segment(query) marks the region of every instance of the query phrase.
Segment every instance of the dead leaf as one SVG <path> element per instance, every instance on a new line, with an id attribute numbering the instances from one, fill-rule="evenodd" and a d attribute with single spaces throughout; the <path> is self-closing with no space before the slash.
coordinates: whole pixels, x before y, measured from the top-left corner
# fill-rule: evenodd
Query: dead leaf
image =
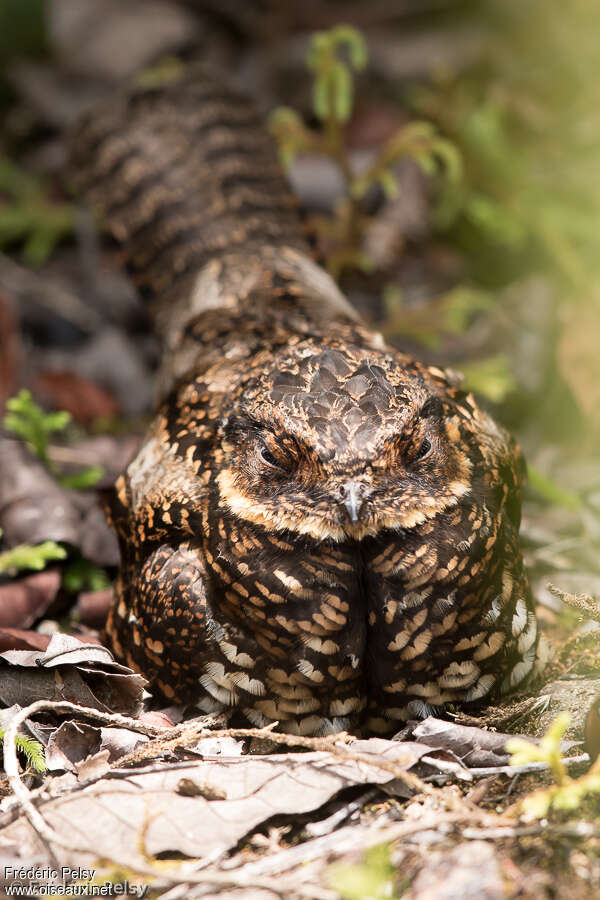
<path id="1" fill-rule="evenodd" d="M 140 722 L 146 725 L 153 726 L 159 728 L 172 727 L 183 719 L 180 708 L 170 707 L 164 710 L 145 711 L 139 716 Z M 175 715 L 175 709 L 177 709 L 179 714 Z"/>
<path id="2" fill-rule="evenodd" d="M 95 435 L 85 437 L 78 441 L 67 446 L 53 444 L 49 448 L 50 459 L 58 465 L 64 467 L 66 471 L 76 471 L 82 468 L 93 466 L 97 466 L 103 469 L 109 484 L 113 483 L 134 456 L 140 445 L 142 438 L 138 435 Z"/>
<path id="3" fill-rule="evenodd" d="M 35 665 L 46 667 L 52 667 L 67 664 L 87 664 L 100 663 L 113 667 L 119 671 L 130 671 L 125 667 L 115 662 L 111 652 L 105 646 L 92 644 L 85 644 L 69 635 L 57 632 L 52 638 L 45 652 L 35 661 Z"/>
<path id="4" fill-rule="evenodd" d="M 129 730 L 125 728 L 107 727 L 100 728 L 101 738 L 101 749 L 107 751 L 109 760 L 113 762 L 121 757 L 134 751 L 139 745 L 147 742 L 148 738 L 141 734 Z M 141 716 L 140 721 L 143 720 Z"/>
<path id="5" fill-rule="evenodd" d="M 45 744 L 47 766 L 50 771 L 71 771 L 80 773 L 82 765 L 88 758 L 97 757 L 101 752 L 109 762 L 114 762 L 120 757 L 132 752 L 139 744 L 147 742 L 147 737 L 124 728 L 100 727 L 90 725 L 86 723 L 68 720 L 44 736 L 38 733 L 38 738 Z"/>
<path id="6" fill-rule="evenodd" d="M 75 771 L 75 764 L 80 762 L 99 751 L 101 740 L 100 729 L 87 724 L 73 721 L 66 721 L 53 731 L 46 746 L 45 753 L 47 766 L 50 771 Z"/>
<path id="7" fill-rule="evenodd" d="M 87 494 L 90 502 L 87 510 L 84 515 L 81 527 L 80 549 L 83 556 L 100 567 L 117 566 L 120 560 L 120 553 L 116 536 L 114 532 L 107 523 L 105 512 L 100 503 L 98 494 Z"/>
<path id="8" fill-rule="evenodd" d="M 95 420 L 103 418 L 116 418 L 120 412 L 118 405 L 113 397 L 105 390 L 90 380 L 70 371 L 44 371 L 38 376 L 33 386 L 34 395 L 44 408 L 67 410 L 74 420 L 84 425 L 88 425 Z"/>
<path id="9" fill-rule="evenodd" d="M 504 748 L 506 742 L 512 735 L 488 731 L 481 728 L 461 725 L 430 716 L 410 728 L 409 735 L 414 740 L 450 752 L 461 761 L 464 766 L 472 768 L 497 766 L 508 764 L 509 757 Z"/>
<path id="10" fill-rule="evenodd" d="M 21 543 L 37 543 L 47 540 L 67 543 L 79 548 L 85 557 L 99 566 L 116 565 L 119 560 L 118 544 L 115 535 L 109 527 L 95 491 L 69 491 L 60 486 L 22 442 L 0 438 L 0 527 L 3 531 L 3 538 L 9 548 Z"/>
<path id="11" fill-rule="evenodd" d="M 102 779 L 84 790 L 43 801 L 37 805 L 45 820 L 68 841 L 81 844 L 83 834 L 90 848 L 90 855 L 60 850 L 64 864 L 82 865 L 103 856 L 127 859 L 132 867 L 145 864 L 148 856 L 183 856 L 203 858 L 226 851 L 237 844 L 244 836 L 275 816 L 293 817 L 319 808 L 340 791 L 353 785 L 387 784 L 395 775 L 370 764 L 342 759 L 331 752 L 309 752 L 204 760 L 185 766 L 169 766 L 153 771 L 127 770 L 126 777 Z M 382 758 L 406 770 L 411 769 L 428 749 L 423 745 L 371 739 L 348 745 L 359 754 Z M 207 800 L 205 796 L 182 796 L 177 790 L 183 778 L 199 785 L 210 785 L 214 797 L 218 791 L 228 798 Z M 26 849 L 32 842 L 31 829 L 22 818 L 4 828 L 3 840 L 22 840 Z"/>
<path id="12" fill-rule="evenodd" d="M 23 706 L 40 699 L 67 700 L 81 705 L 135 716 L 141 711 L 143 690 L 146 683 L 144 678 L 130 669 L 117 663 L 108 649 L 99 644 L 85 644 L 70 635 L 54 634 L 45 651 L 33 650 L 11 650 L 0 653 L 0 699 L 7 707 L 17 703 Z"/>
<path id="13" fill-rule="evenodd" d="M 85 591 L 79 595 L 75 609 L 79 621 L 91 628 L 103 628 L 105 624 L 114 596 L 112 588 L 108 588 L 104 591 Z"/>
<path id="14" fill-rule="evenodd" d="M 110 769 L 109 756 L 109 750 L 102 750 L 91 756 L 80 763 L 76 763 L 75 767 L 77 774 L 78 780 L 82 782 L 94 780 L 103 776 Z"/>
<path id="15" fill-rule="evenodd" d="M 12 628 L 27 629 L 43 616 L 54 600 L 60 587 L 61 577 L 59 570 L 55 568 L 50 568 L 41 572 L 19 578 L 0 586 L 0 628 Z"/>
<path id="16" fill-rule="evenodd" d="M 3 531 L 3 538 L 9 548 L 24 542 L 34 544 L 47 540 L 69 543 L 77 547 L 80 539 L 80 515 L 73 503 L 71 495 L 54 480 L 44 467 L 21 442 L 0 437 L 0 526 Z"/>
<path id="17" fill-rule="evenodd" d="M 515 734 L 490 731 L 474 726 L 467 726 L 443 720 L 431 716 L 418 723 L 411 723 L 404 733 L 418 742 L 422 742 L 432 748 L 436 748 L 449 754 L 448 759 L 457 761 L 466 769 L 487 768 L 508 765 L 509 757 L 504 748 L 507 740 L 513 738 Z M 561 748 L 563 752 L 570 750 L 578 742 L 570 741 L 561 741 Z M 538 738 L 527 734 L 517 735 L 533 743 L 538 743 Z"/>
<path id="18" fill-rule="evenodd" d="M 2 628 L 0 631 L 0 653 L 9 650 L 37 650 L 41 651 L 45 650 L 50 640 L 50 636 L 31 631 L 12 628 Z"/>

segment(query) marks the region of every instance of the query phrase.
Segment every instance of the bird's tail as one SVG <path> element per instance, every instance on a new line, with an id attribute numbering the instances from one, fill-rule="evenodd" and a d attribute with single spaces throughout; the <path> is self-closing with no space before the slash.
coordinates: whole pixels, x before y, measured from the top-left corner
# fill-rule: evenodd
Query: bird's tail
<path id="1" fill-rule="evenodd" d="M 290 192 L 280 168 L 273 143 L 251 102 L 207 75 L 197 73 L 157 89 L 137 90 L 117 97 L 94 109 L 78 126 L 72 140 L 71 155 L 75 187 L 87 197 L 114 237 L 124 245 L 128 266 L 142 292 L 160 298 L 170 295 L 211 260 L 240 252 L 251 255 L 265 246 L 290 247 L 307 252 L 295 199 Z"/>
<path id="2" fill-rule="evenodd" d="M 309 334 L 314 325 L 356 322 L 357 316 L 328 274 L 314 262 L 303 232 L 297 201 L 287 186 L 273 143 L 252 103 L 203 70 L 193 69 L 179 80 L 159 88 L 136 90 L 119 95 L 92 110 L 78 125 L 71 140 L 71 162 L 74 186 L 92 206 L 114 237 L 123 245 L 127 265 L 143 296 L 148 297 L 164 349 L 161 381 L 164 389 L 194 368 L 204 333 L 208 342 L 218 316 L 218 330 L 238 333 L 241 323 L 260 332 L 275 308 L 280 321 L 283 314 L 291 329 L 298 328 Z M 210 357 L 210 347 L 204 346 L 205 363 Z"/>

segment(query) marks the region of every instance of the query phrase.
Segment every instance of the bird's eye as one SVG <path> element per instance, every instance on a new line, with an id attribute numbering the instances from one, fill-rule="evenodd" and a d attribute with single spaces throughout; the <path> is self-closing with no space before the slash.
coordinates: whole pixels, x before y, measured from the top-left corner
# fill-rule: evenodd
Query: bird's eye
<path id="1" fill-rule="evenodd" d="M 273 468 L 282 469 L 284 468 L 279 461 L 267 448 L 263 446 L 260 451 L 260 456 L 264 463 Z"/>
<path id="2" fill-rule="evenodd" d="M 420 460 L 428 456 L 432 448 L 432 444 L 428 439 L 424 439 L 415 455 L 414 459 Z"/>

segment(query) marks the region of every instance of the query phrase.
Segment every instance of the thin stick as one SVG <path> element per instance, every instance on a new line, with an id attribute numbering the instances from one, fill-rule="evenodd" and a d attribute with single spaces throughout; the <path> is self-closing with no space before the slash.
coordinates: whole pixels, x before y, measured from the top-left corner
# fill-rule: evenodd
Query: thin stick
<path id="1" fill-rule="evenodd" d="M 600 622 L 600 601 L 588 594 L 574 594 L 563 591 L 552 583 L 547 583 L 548 590 L 555 596 L 562 600 L 563 603 L 581 613 L 583 617 L 595 621 Z"/>
<path id="2" fill-rule="evenodd" d="M 158 750 L 171 749 L 181 744 L 183 737 L 187 743 L 205 736 L 213 738 L 227 737 L 240 738 L 255 738 L 268 739 L 274 743 L 292 747 L 297 746 L 316 751 L 328 752 L 342 760 L 367 765 L 388 772 L 416 793 L 425 793 L 437 796 L 435 789 L 394 761 L 388 761 L 380 756 L 354 752 L 338 745 L 340 741 L 346 742 L 351 738 L 345 733 L 315 738 L 271 731 L 277 723 L 261 728 L 236 728 L 208 731 L 205 726 L 187 723 L 187 726 L 179 726 L 169 734 L 166 740 L 156 742 L 159 746 L 145 745 L 117 762 L 119 768 L 148 758 Z M 453 798 L 452 803 L 457 802 L 457 798 Z"/>
<path id="3" fill-rule="evenodd" d="M 455 825 L 471 820 L 466 813 L 446 813 L 432 812 L 429 816 L 416 822 L 397 822 L 378 828 L 375 823 L 359 830 L 353 826 L 347 826 L 332 833 L 281 851 L 276 854 L 244 865 L 234 870 L 238 876 L 244 876 L 251 885 L 254 877 L 278 873 L 332 854 L 339 856 L 358 848 L 362 849 L 412 836 L 423 831 L 436 830 L 441 826 Z"/>
<path id="4" fill-rule="evenodd" d="M 174 730 L 185 731 L 180 725 L 177 729 L 163 729 L 142 725 L 134 719 L 117 714 L 110 714 L 64 701 L 41 700 L 35 702 L 16 713 L 7 725 L 3 742 L 5 770 L 12 790 L 22 807 L 24 814 L 38 837 L 48 849 L 50 860 L 60 868 L 51 845 L 64 848 L 72 853 L 94 854 L 94 850 L 69 841 L 49 826 L 32 802 L 30 791 L 21 780 L 16 750 L 16 737 L 19 726 L 28 718 L 40 711 L 73 712 L 111 724 L 132 728 L 146 734 L 172 734 Z M 228 729 L 218 732 L 210 732 L 205 726 L 196 726 L 197 730 L 211 736 L 268 737 L 276 743 L 303 746 L 321 750 L 325 749 L 342 759 L 383 769 L 416 787 L 423 783 L 425 793 L 439 794 L 415 776 L 411 776 L 396 764 L 364 754 L 355 754 L 332 743 L 341 737 L 313 738 L 275 733 L 269 729 Z M 141 875 L 150 876 L 168 884 L 203 884 L 227 887 L 242 887 L 247 885 L 247 876 L 240 877 L 240 873 L 229 875 L 222 872 L 189 872 L 167 873 L 162 869 L 139 864 L 134 860 L 124 860 L 104 854 L 104 858 L 118 866 L 127 867 Z M 331 893 L 316 886 L 282 884 L 281 879 L 253 879 L 252 886 L 271 891 L 281 897 L 297 896 L 314 900 L 329 900 Z M 496 818 L 479 812 L 460 800 L 461 812 L 437 816 L 438 823 L 445 818 L 454 821 L 467 819 L 485 824 Z M 432 825 L 401 823 L 405 827 L 391 830 L 390 835 L 430 829 Z"/>
<path id="5" fill-rule="evenodd" d="M 16 750 L 16 737 L 19 726 L 29 717 L 45 708 L 58 712 L 81 712 L 114 724 L 121 723 L 129 718 L 115 714 L 107 714 L 73 704 L 66 701 L 42 701 L 35 702 L 17 712 L 7 725 L 3 741 L 4 767 L 11 788 L 22 807 L 24 814 L 38 837 L 46 847 L 53 866 L 60 869 L 60 864 L 55 855 L 51 845 L 59 846 L 72 852 L 94 855 L 94 850 L 67 840 L 49 826 L 31 801 L 30 792 L 21 779 Z M 103 854 L 103 858 L 115 865 L 173 884 L 210 884 L 234 887 L 245 887 L 247 882 L 235 876 L 222 873 L 195 872 L 175 874 L 167 873 L 163 869 L 140 865 L 134 860 L 124 860 L 112 855 Z M 329 900 L 330 896 L 317 887 L 302 885 L 293 887 L 282 884 L 280 879 L 263 879 L 254 881 L 254 886 L 270 890 L 278 896 L 285 898 L 294 894 L 312 900 Z"/>
<path id="6" fill-rule="evenodd" d="M 521 775 L 550 770 L 550 766 L 544 762 L 533 762 L 515 766 L 509 765 L 490 767 L 474 767 L 467 770 L 475 777 L 481 777 L 504 774 L 509 775 Z M 588 763 L 590 759 L 588 753 L 560 759 L 563 765 L 568 766 Z"/>

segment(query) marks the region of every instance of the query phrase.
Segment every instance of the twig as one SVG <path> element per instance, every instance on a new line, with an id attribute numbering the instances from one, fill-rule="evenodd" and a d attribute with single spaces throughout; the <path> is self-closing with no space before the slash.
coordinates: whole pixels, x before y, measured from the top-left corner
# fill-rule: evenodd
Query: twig
<path id="1" fill-rule="evenodd" d="M 301 865 L 332 853 L 338 856 L 356 849 L 364 849 L 379 844 L 402 839 L 424 831 L 436 830 L 441 826 L 456 825 L 470 820 L 472 814 L 454 812 L 444 813 L 432 812 L 430 816 L 424 817 L 416 822 L 397 822 L 378 829 L 375 822 L 364 829 L 358 829 L 354 826 L 346 826 L 332 833 L 284 850 L 278 853 L 244 865 L 234 870 L 238 876 L 243 875 L 247 882 L 253 884 L 254 877 L 284 872 L 297 865 Z"/>
<path id="2" fill-rule="evenodd" d="M 468 771 L 475 777 L 484 777 L 490 775 L 498 775 L 502 774 L 513 775 L 518 775 L 529 774 L 534 772 L 550 770 L 550 766 L 546 763 L 542 762 L 533 762 L 516 766 L 509 765 L 490 767 L 484 767 L 470 768 Z M 582 764 L 589 762 L 591 757 L 585 753 L 578 756 L 563 758 L 560 761 L 567 766 Z"/>
<path id="3" fill-rule="evenodd" d="M 464 781 L 472 781 L 473 775 L 471 770 L 460 763 L 449 760 L 444 760 L 430 756 L 423 756 L 420 761 L 439 770 L 440 772 L 452 774 L 458 779 Z"/>
<path id="4" fill-rule="evenodd" d="M 39 701 L 17 712 L 11 719 L 6 728 L 3 740 L 4 769 L 13 793 L 21 805 L 25 815 L 34 830 L 47 849 L 54 868 L 61 869 L 52 848 L 52 844 L 83 852 L 88 852 L 83 848 L 79 848 L 70 844 L 49 827 L 30 799 L 30 792 L 26 786 L 21 780 L 16 749 L 16 738 L 18 729 L 30 715 L 48 706 L 48 701 Z M 62 706 L 61 702 L 56 704 L 49 703 L 54 706 Z"/>
<path id="5" fill-rule="evenodd" d="M 261 728 L 234 728 L 208 731 L 205 726 L 187 723 L 178 727 L 164 740 L 147 744 L 117 762 L 119 768 L 150 757 L 158 751 L 162 752 L 182 746 L 182 742 L 191 743 L 202 737 L 209 736 L 213 738 L 227 737 L 238 738 L 266 738 L 274 743 L 290 747 L 300 747 L 315 751 L 328 752 L 342 760 L 367 765 L 388 772 L 415 792 L 435 794 L 435 789 L 414 774 L 406 771 L 400 764 L 384 759 L 380 756 L 360 753 L 339 746 L 340 741 L 348 742 L 350 738 L 347 734 L 343 733 L 317 738 L 281 733 L 272 731 L 274 724 Z M 456 797 L 453 802 L 458 802 Z"/>
<path id="6" fill-rule="evenodd" d="M 11 719 L 6 728 L 3 743 L 4 767 L 11 788 L 21 805 L 27 819 L 38 837 L 46 847 L 53 866 L 60 869 L 60 864 L 55 855 L 52 845 L 64 848 L 73 853 L 94 854 L 94 849 L 67 840 L 47 824 L 43 817 L 32 803 L 30 792 L 21 779 L 16 751 L 16 737 L 19 726 L 29 717 L 44 709 L 51 709 L 57 712 L 79 712 L 112 724 L 133 722 L 141 730 L 140 723 L 119 714 L 108 714 L 63 701 L 47 701 L 41 700 L 18 711 Z M 103 859 L 117 866 L 172 884 L 202 884 L 233 887 L 244 887 L 248 882 L 222 873 L 194 872 L 171 874 L 162 869 L 146 865 L 140 865 L 134 860 L 123 860 L 112 854 L 103 854 Z M 306 885 L 295 886 L 283 885 L 279 879 L 264 879 L 254 881 L 254 886 L 264 888 L 283 898 L 295 895 L 312 900 L 322 900 L 324 894 L 319 888 Z M 152 726 L 142 726 L 146 729 Z M 155 732 L 161 729 L 151 729 Z"/>
<path id="7" fill-rule="evenodd" d="M 304 833 L 311 839 L 323 837 L 331 833 L 345 823 L 358 812 L 362 811 L 368 804 L 373 802 L 381 793 L 379 784 L 360 794 L 356 800 L 342 804 L 341 807 L 324 819 L 306 823 L 304 829 Z"/>
<path id="8" fill-rule="evenodd" d="M 222 737 L 267 739 L 276 744 L 293 747 L 297 746 L 316 751 L 327 752 L 341 760 L 372 767 L 389 773 L 415 792 L 438 797 L 436 789 L 398 763 L 374 754 L 358 753 L 349 748 L 339 746 L 340 741 L 347 742 L 352 739 L 348 734 L 343 733 L 317 738 L 274 732 L 277 722 L 262 728 L 235 728 L 211 730 L 206 720 L 192 721 L 168 728 L 145 725 L 134 718 L 115 713 L 109 713 L 63 701 L 42 700 L 34 703 L 18 713 L 12 720 L 13 729 L 5 734 L 5 746 L 11 732 L 13 744 L 17 726 L 27 718 L 43 710 L 75 713 L 107 724 L 130 729 L 156 739 L 121 759 L 115 764 L 119 768 L 150 758 L 158 752 L 195 742 L 202 737 L 218 738 Z M 450 810 L 463 812 L 468 809 L 472 815 L 482 813 L 457 796 L 442 798 Z M 470 770 L 471 774 L 493 774 L 493 768 L 484 770 Z M 27 798 L 35 814 L 39 815 L 31 803 L 28 791 Z M 19 792 L 13 788 L 16 797 L 22 802 Z M 511 773 L 516 774 L 511 767 L 506 767 Z"/>
<path id="9" fill-rule="evenodd" d="M 555 596 L 562 600 L 564 604 L 580 612 L 584 618 L 590 619 L 600 623 L 600 601 L 588 594 L 575 594 L 566 592 L 551 583 L 547 583 L 548 590 Z"/>
<path id="10" fill-rule="evenodd" d="M 50 701 L 42 700 L 34 703 L 18 713 L 18 723 L 42 710 L 73 713 L 100 721 L 108 725 L 127 728 L 155 739 L 132 753 L 122 757 L 115 765 L 120 768 L 151 758 L 157 754 L 196 741 L 202 737 L 218 738 L 223 737 L 268 739 L 274 743 L 292 747 L 297 746 L 316 751 L 328 752 L 342 760 L 370 766 L 389 773 L 415 792 L 437 796 L 436 790 L 416 775 L 407 771 L 399 764 L 376 755 L 360 753 L 339 746 L 340 741 L 348 742 L 351 738 L 348 734 L 343 733 L 317 738 L 274 732 L 277 722 L 261 728 L 238 728 L 211 730 L 206 721 L 190 721 L 168 728 L 145 725 L 134 718 L 115 713 L 106 713 L 96 709 L 81 706 L 65 701 Z M 444 798 L 451 809 L 463 811 L 466 807 L 464 801 L 458 797 Z M 5 745 L 9 735 L 8 730 L 5 737 Z"/>
<path id="11" fill-rule="evenodd" d="M 494 839 L 499 840 L 507 838 L 530 836 L 539 834 L 544 830 L 543 826 L 536 824 L 517 827 L 477 828 L 468 827 L 462 830 L 461 836 L 469 840 L 490 839 Z"/>
<path id="12" fill-rule="evenodd" d="M 326 751 L 340 759 L 384 770 L 423 793 L 434 796 L 451 807 L 449 812 L 436 812 L 432 821 L 404 822 L 360 835 L 360 845 L 364 846 L 405 837 L 441 826 L 468 822 L 497 829 L 503 834 L 503 818 L 483 812 L 460 798 L 440 797 L 439 792 L 422 782 L 418 777 L 408 773 L 397 763 L 363 753 L 356 753 L 338 744 L 340 740 L 346 741 L 350 738 L 344 734 L 318 738 L 310 738 L 273 732 L 272 727 L 264 728 L 210 730 L 204 722 L 189 723 L 171 728 L 159 728 L 143 725 L 131 717 L 106 713 L 67 702 L 38 701 L 16 713 L 8 724 L 4 739 L 5 770 L 11 787 L 34 831 L 47 847 L 50 859 L 55 860 L 53 847 L 62 847 L 73 853 L 95 854 L 93 848 L 80 846 L 66 839 L 49 826 L 32 802 L 31 794 L 20 778 L 15 741 L 18 728 L 26 719 L 43 710 L 75 713 L 110 724 L 127 727 L 151 736 L 168 736 L 167 743 L 205 736 L 220 737 L 247 737 L 268 738 L 276 744 Z M 333 849 L 340 848 L 340 831 L 277 854 L 273 857 L 247 865 L 231 873 L 192 870 L 171 872 L 132 860 L 122 860 L 112 854 L 102 854 L 105 861 L 154 879 L 164 888 L 182 885 L 211 885 L 217 890 L 247 886 L 249 877 L 253 886 L 267 890 L 282 898 L 299 897 L 308 900 L 331 900 L 331 892 L 316 885 L 282 882 L 280 874 L 284 869 Z M 261 877 L 271 871 L 279 877 L 273 878 Z"/>
<path id="13" fill-rule="evenodd" d="M 466 828 L 461 832 L 462 836 L 470 840 L 489 839 L 501 839 L 517 837 L 533 836 L 543 834 L 550 837 L 571 838 L 577 840 L 581 840 L 600 837 L 600 826 L 593 823 L 582 821 L 573 823 L 553 824 L 542 821 L 526 825 L 512 827 L 482 828 L 472 827 Z"/>
<path id="14" fill-rule="evenodd" d="M 26 719 L 43 710 L 58 712 L 74 712 L 111 724 L 132 728 L 146 734 L 172 734 L 177 730 L 179 738 L 189 737 L 189 732 L 216 737 L 268 737 L 275 743 L 328 751 L 339 758 L 385 770 L 417 789 L 437 797 L 437 792 L 416 777 L 404 771 L 399 765 L 368 754 L 356 754 L 337 745 L 333 741 L 348 740 L 348 735 L 336 735 L 324 738 L 309 738 L 272 732 L 271 727 L 264 729 L 227 729 L 211 732 L 206 726 L 198 723 L 193 728 L 178 726 L 174 729 L 163 729 L 142 725 L 134 719 L 118 714 L 110 714 L 64 701 L 42 701 L 34 703 L 16 713 L 7 726 L 4 739 L 5 770 L 11 787 L 33 829 L 47 848 L 52 862 L 56 860 L 52 845 L 77 853 L 94 854 L 93 848 L 81 846 L 66 839 L 47 824 L 32 802 L 30 792 L 21 780 L 16 752 L 15 740 L 18 728 Z M 203 884 L 227 887 L 247 886 L 250 872 L 226 874 L 221 872 L 188 872 L 168 873 L 152 866 L 140 865 L 134 860 L 124 860 L 104 854 L 104 858 L 115 865 L 128 868 L 139 874 L 156 878 L 166 885 L 191 884 Z M 283 884 L 280 879 L 260 879 L 253 876 L 252 886 L 270 891 L 283 898 L 296 896 L 313 900 L 330 900 L 331 893 L 316 886 Z M 490 822 L 490 816 L 472 808 L 462 800 L 458 802 L 461 811 L 436 815 L 436 823 L 480 820 L 482 825 Z M 381 831 L 378 836 L 382 840 L 391 839 L 431 828 L 431 824 L 415 823 L 402 823 Z"/>
<path id="15" fill-rule="evenodd" d="M 108 725 L 112 725 L 138 732 L 150 737 L 155 737 L 172 733 L 178 726 L 168 727 L 161 727 L 144 724 L 135 718 L 116 713 L 107 713 L 95 708 L 86 707 L 67 701 L 39 700 L 26 707 L 28 713 L 26 718 L 44 710 L 60 713 L 74 713 L 89 718 L 95 719 Z M 21 709 L 18 714 L 21 722 L 24 722 Z"/>

